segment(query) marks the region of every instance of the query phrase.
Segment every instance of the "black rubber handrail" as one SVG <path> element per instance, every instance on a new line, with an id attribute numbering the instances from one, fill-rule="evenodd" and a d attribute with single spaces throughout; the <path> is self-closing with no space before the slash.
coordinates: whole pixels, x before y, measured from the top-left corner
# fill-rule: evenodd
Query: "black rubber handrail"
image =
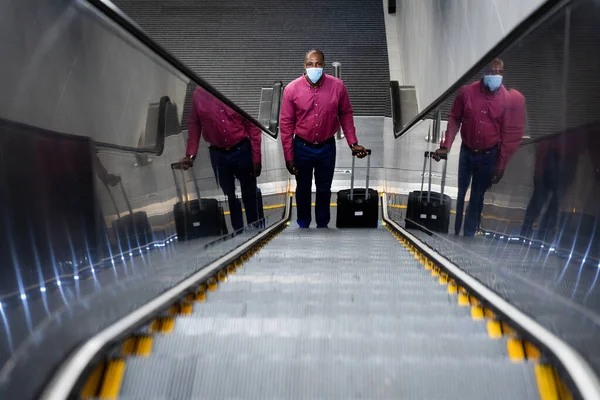
<path id="1" fill-rule="evenodd" d="M 397 133 L 393 132 L 396 140 L 413 128 L 412 127 L 420 121 L 426 119 L 427 115 L 434 111 L 459 90 L 463 86 L 468 83 L 497 56 L 527 34 L 535 27 L 549 18 L 573 1 L 571 0 L 548 0 L 523 21 L 508 34 L 494 47 L 489 51 L 451 86 Z"/>
<path id="2" fill-rule="evenodd" d="M 112 3 L 107 0 L 86 0 L 93 6 L 122 28 L 133 36 L 175 69 L 192 81 L 206 90 L 219 100 L 266 133 L 274 138 L 277 138 L 277 133 L 273 133 L 263 126 L 254 118 L 244 111 L 207 82 L 201 78 L 174 56 L 157 43 L 146 34 L 141 27 L 134 22 Z"/>

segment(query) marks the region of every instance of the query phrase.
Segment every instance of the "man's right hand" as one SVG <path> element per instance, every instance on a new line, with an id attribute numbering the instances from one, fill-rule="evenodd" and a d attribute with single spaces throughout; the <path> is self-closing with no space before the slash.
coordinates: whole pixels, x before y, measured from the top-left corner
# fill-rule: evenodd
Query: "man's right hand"
<path id="1" fill-rule="evenodd" d="M 183 170 L 187 170 L 192 167 L 193 167 L 193 160 L 190 156 L 186 155 L 181 161 L 182 166 Z"/>
<path id="2" fill-rule="evenodd" d="M 439 162 L 442 158 L 443 156 L 447 156 L 449 151 L 447 148 L 445 148 L 441 147 L 432 154 L 431 157 L 437 162 Z"/>
<path id="3" fill-rule="evenodd" d="M 296 175 L 298 171 L 297 165 L 296 165 L 295 161 L 286 161 L 286 167 L 290 174 L 292 175 Z"/>

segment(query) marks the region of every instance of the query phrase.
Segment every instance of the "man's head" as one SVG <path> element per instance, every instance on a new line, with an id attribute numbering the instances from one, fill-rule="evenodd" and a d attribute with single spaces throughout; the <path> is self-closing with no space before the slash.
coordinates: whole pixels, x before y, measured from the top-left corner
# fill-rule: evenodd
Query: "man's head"
<path id="1" fill-rule="evenodd" d="M 502 60 L 497 58 L 490 62 L 484 71 L 483 82 L 488 89 L 493 92 L 497 90 L 501 86 L 503 77 L 504 69 L 504 64 Z"/>
<path id="2" fill-rule="evenodd" d="M 324 53 L 320 50 L 312 49 L 306 53 L 305 57 L 304 66 L 305 67 L 308 79 L 315 85 L 322 77 L 325 58 Z"/>

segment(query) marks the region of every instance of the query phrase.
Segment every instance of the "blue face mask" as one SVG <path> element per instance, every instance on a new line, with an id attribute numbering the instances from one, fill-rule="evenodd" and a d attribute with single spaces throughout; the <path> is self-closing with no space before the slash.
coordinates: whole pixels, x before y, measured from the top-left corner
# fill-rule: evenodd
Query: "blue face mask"
<path id="1" fill-rule="evenodd" d="M 493 92 L 499 88 L 501 86 L 503 77 L 501 76 L 503 75 L 484 75 L 483 78 L 483 82 L 488 88 L 491 92 Z"/>
<path id="2" fill-rule="evenodd" d="M 322 76 L 323 72 L 323 68 L 306 68 L 306 73 L 308 77 L 312 83 L 317 83 Z"/>

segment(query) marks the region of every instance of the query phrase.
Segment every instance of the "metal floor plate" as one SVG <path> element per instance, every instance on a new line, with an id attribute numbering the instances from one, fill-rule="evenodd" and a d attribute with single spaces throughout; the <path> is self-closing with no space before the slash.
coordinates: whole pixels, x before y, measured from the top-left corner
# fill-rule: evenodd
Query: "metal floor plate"
<path id="1" fill-rule="evenodd" d="M 505 340 L 489 340 L 484 322 L 471 320 L 469 308 L 459 307 L 456 301 L 385 229 L 357 230 L 300 229 L 291 227 L 282 232 L 207 298 L 206 302 L 195 304 L 192 316 L 178 317 L 172 334 L 155 336 L 152 352 L 149 358 L 128 358 L 120 399 L 317 399 L 321 398 L 486 399 L 533 399 L 538 397 L 532 365 L 513 363 L 508 359 Z"/>

